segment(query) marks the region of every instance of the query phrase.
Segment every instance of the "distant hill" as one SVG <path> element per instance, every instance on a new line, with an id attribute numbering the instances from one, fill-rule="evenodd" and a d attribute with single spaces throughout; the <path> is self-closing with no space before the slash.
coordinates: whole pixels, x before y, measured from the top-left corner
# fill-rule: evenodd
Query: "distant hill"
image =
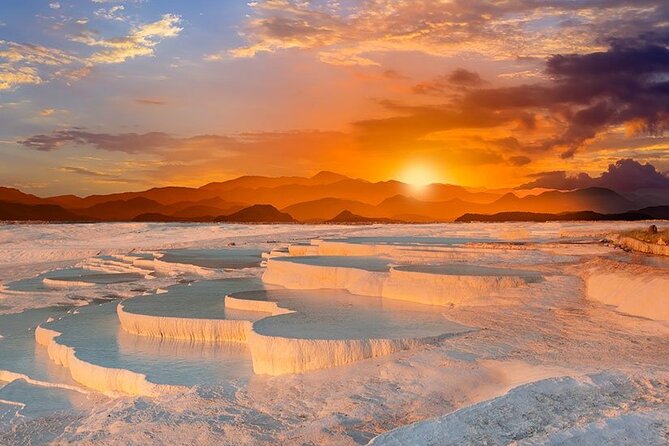
<path id="1" fill-rule="evenodd" d="M 235 212 L 244 208 L 244 206 L 236 205 L 226 208 L 221 208 L 212 206 L 200 205 L 193 205 L 175 212 L 171 216 L 178 218 L 201 218 L 207 216 L 214 216 L 228 214 Z"/>
<path id="2" fill-rule="evenodd" d="M 365 217 L 358 215 L 354 214 L 347 210 L 344 210 L 332 219 L 330 219 L 324 223 L 339 224 L 363 224 L 384 223 L 388 224 L 393 223 L 402 223 L 402 221 L 385 218 Z"/>
<path id="3" fill-rule="evenodd" d="M 18 203 L 0 202 L 0 220 L 11 221 L 53 221 L 60 222 L 81 221 L 85 219 L 57 205 L 49 204 L 38 204 L 34 205 Z"/>
<path id="4" fill-rule="evenodd" d="M 329 197 L 295 204 L 282 209 L 282 211 L 288 213 L 298 220 L 304 222 L 329 220 L 334 218 L 344 211 L 349 210 L 357 214 L 362 214 L 372 216 L 380 215 L 376 207 L 372 205 L 353 200 L 348 200 L 337 198 Z"/>
<path id="5" fill-rule="evenodd" d="M 377 206 L 379 214 L 390 218 L 401 219 L 407 221 L 451 221 L 458 216 L 470 209 L 477 209 L 487 205 L 468 202 L 455 198 L 444 201 L 424 201 L 411 197 L 403 195 L 396 195 L 383 201 Z M 409 217 L 414 216 L 413 220 Z"/>
<path id="6" fill-rule="evenodd" d="M 5 202 L 11 203 L 32 204 L 48 204 L 45 199 L 40 198 L 34 195 L 24 193 L 17 189 L 13 188 L 4 187 L 0 187 L 0 201 Z"/>
<path id="7" fill-rule="evenodd" d="M 487 206 L 486 213 L 492 212 L 515 211 L 556 213 L 563 212 L 573 212 L 587 210 L 603 213 L 618 213 L 635 209 L 634 203 L 616 192 L 609 189 L 594 187 L 565 192 L 559 191 L 549 191 L 536 195 L 532 195 L 520 198 L 511 193 L 505 195 L 496 201 Z"/>
<path id="8" fill-rule="evenodd" d="M 135 216 L 131 221 L 136 222 L 190 222 L 207 223 L 215 221 L 213 216 L 182 217 L 175 217 L 175 216 L 158 213 L 146 213 Z"/>
<path id="9" fill-rule="evenodd" d="M 537 222 L 560 221 L 632 221 L 657 219 L 657 218 L 639 211 L 634 211 L 615 214 L 602 214 L 591 211 L 579 211 L 554 214 L 548 213 L 516 212 L 502 212 L 494 214 L 465 214 L 455 220 L 457 222 Z"/>
<path id="10" fill-rule="evenodd" d="M 174 218 L 176 217 L 158 213 L 143 213 L 132 218 L 132 222 L 170 222 L 181 221 Z"/>
<path id="11" fill-rule="evenodd" d="M 97 220 L 112 221 L 130 221 L 138 215 L 145 213 L 158 212 L 164 207 L 160 203 L 143 197 L 137 197 L 127 200 L 119 200 L 97 204 L 87 208 L 77 210 L 78 214 Z"/>
<path id="12" fill-rule="evenodd" d="M 660 219 L 669 220 L 669 205 L 665 206 L 659 206 L 649 207 L 643 208 L 637 211 L 642 214 L 648 215 L 654 219 Z"/>
<path id="13" fill-rule="evenodd" d="M 270 205 L 258 204 L 246 208 L 226 216 L 220 216 L 215 218 L 215 222 L 255 223 L 292 223 L 296 221 L 291 215 L 280 211 L 273 206 Z"/>
<path id="14" fill-rule="evenodd" d="M 219 215 L 222 222 L 238 212 L 246 211 L 234 218 L 253 222 L 249 209 L 260 203 L 273 207 L 279 214 L 266 209 L 256 209 L 258 222 L 266 222 L 270 216 L 280 221 L 287 221 L 284 213 L 301 222 L 314 223 L 334 220 L 344 211 L 365 218 L 410 222 L 448 222 L 466 214 L 487 215 L 510 212 L 545 214 L 557 214 L 590 211 L 600 214 L 621 214 L 647 206 L 646 215 L 662 215 L 662 206 L 669 205 L 668 198 L 661 194 L 646 194 L 643 199 L 630 199 L 610 189 L 596 187 L 567 191 L 540 191 L 533 195 L 520 196 L 502 191 L 476 191 L 449 184 L 432 184 L 419 189 L 398 181 L 385 181 L 373 182 L 347 177 L 333 172 L 323 171 L 311 177 L 286 176 L 282 177 L 244 176 L 227 181 L 210 183 L 198 188 L 169 186 L 152 188 L 148 190 L 82 197 L 65 195 L 43 198 L 24 193 L 16 189 L 0 187 L 0 201 L 33 205 L 55 205 L 83 219 L 106 221 L 131 221 L 139 218 L 159 218 L 163 221 L 209 221 Z"/>

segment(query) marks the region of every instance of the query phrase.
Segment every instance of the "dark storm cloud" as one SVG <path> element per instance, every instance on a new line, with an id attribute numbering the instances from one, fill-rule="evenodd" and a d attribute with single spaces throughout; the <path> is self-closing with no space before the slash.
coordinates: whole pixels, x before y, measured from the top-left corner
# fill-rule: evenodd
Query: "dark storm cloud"
<path id="1" fill-rule="evenodd" d="M 548 81 L 507 87 L 480 88 L 481 79 L 474 73 L 461 70 L 415 86 L 414 91 L 418 93 L 444 94 L 445 103 L 428 111 L 418 106 L 411 113 L 406 106 L 402 111 L 403 116 L 359 122 L 357 127 L 367 133 L 412 134 L 417 138 L 429 132 L 462 128 L 489 128 L 514 122 L 531 136 L 539 115 L 553 127 L 550 134 L 528 140 L 521 149 L 527 154 L 557 150 L 563 158 L 569 158 L 588 141 L 600 134 L 624 125 L 629 135 L 643 134 L 660 135 L 669 127 L 669 62 L 668 35 L 649 33 L 636 38 L 611 40 L 607 50 L 585 54 L 554 55 L 547 59 L 545 70 Z M 460 82 L 459 96 L 453 97 L 453 80 Z"/>
<path id="2" fill-rule="evenodd" d="M 544 188 L 567 190 L 589 187 L 603 187 L 621 191 L 634 191 L 640 189 L 667 189 L 669 194 L 669 176 L 660 172 L 651 164 L 643 164 L 631 159 L 622 159 L 613 164 L 609 165 L 608 170 L 598 177 L 592 177 L 584 172 L 574 176 L 569 176 L 563 171 L 545 172 L 533 175 L 536 179 L 519 187 L 519 189 Z"/>

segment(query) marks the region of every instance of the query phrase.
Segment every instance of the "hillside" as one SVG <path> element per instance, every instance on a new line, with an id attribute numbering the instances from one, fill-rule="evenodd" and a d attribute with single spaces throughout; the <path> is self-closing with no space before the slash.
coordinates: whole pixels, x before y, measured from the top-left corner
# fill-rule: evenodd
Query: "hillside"
<path id="1" fill-rule="evenodd" d="M 402 221 L 393 219 L 383 218 L 366 217 L 355 214 L 347 210 L 344 210 L 332 219 L 325 222 L 331 224 L 370 224 L 379 223 L 390 224 L 403 223 Z"/>
<path id="2" fill-rule="evenodd" d="M 55 221 L 59 222 L 80 221 L 87 219 L 66 210 L 59 206 L 50 204 L 38 204 L 34 205 L 6 202 L 2 201 L 0 204 L 0 220 L 9 221 Z"/>
<path id="3" fill-rule="evenodd" d="M 457 222 L 537 222 L 560 221 L 627 221 L 650 220 L 655 218 L 640 211 L 633 211 L 615 214 L 602 214 L 591 211 L 578 211 L 580 212 L 550 213 L 512 212 L 502 212 L 494 214 L 465 214 L 455 220 Z"/>
<path id="4" fill-rule="evenodd" d="M 289 214 L 282 212 L 270 205 L 258 204 L 243 209 L 226 216 L 220 216 L 215 218 L 215 222 L 253 223 L 293 223 L 297 221 Z"/>

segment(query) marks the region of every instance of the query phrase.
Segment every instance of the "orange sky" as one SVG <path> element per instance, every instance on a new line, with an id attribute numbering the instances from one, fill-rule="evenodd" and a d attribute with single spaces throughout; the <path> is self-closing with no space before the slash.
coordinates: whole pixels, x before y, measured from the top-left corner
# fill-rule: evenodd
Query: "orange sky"
<path id="1" fill-rule="evenodd" d="M 651 163 L 661 172 L 669 170 L 669 146 L 663 132 L 669 120 L 667 33 L 668 8 L 660 1 L 623 2 L 586 0 L 578 2 L 491 1 L 388 0 L 332 1 L 262 0 L 246 4 L 242 2 L 118 1 L 65 0 L 37 5 L 17 2 L 0 25 L 0 183 L 42 195 L 62 193 L 92 194 L 173 184 L 197 185 L 247 174 L 278 175 L 309 175 L 325 169 L 372 180 L 396 178 L 419 183 L 436 181 L 491 188 L 512 187 L 550 171 L 599 173 L 623 157 Z"/>

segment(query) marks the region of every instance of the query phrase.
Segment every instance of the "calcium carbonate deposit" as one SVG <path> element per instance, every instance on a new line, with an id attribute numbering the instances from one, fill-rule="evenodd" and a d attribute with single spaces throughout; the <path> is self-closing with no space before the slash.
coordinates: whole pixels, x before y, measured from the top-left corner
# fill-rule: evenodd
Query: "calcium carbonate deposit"
<path id="1" fill-rule="evenodd" d="M 0 444 L 265 444 L 420 445 L 445 444 L 669 444 L 669 262 L 661 256 L 626 252 L 607 240 L 607 234 L 646 224 L 613 222 L 332 226 L 284 225 L 126 224 L 0 225 Z"/>

